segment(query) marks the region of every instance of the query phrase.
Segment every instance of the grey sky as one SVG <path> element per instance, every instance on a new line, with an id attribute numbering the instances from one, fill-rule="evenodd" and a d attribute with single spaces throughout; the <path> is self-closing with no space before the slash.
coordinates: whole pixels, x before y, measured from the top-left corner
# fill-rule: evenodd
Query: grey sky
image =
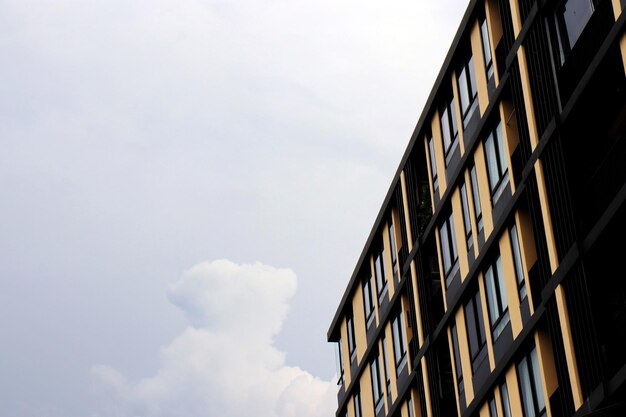
<path id="1" fill-rule="evenodd" d="M 172 287 L 194 264 L 226 258 L 236 265 L 262 264 L 291 270 L 298 277 L 295 293 L 280 299 L 289 308 L 280 333 L 265 332 L 276 341 L 263 346 L 287 354 L 277 370 L 302 368 L 302 378 L 319 377 L 315 390 L 335 375 L 333 350 L 325 341 L 326 330 L 466 6 L 466 1 L 323 1 L 116 0 L 0 0 L 0 211 L 0 416 L 178 415 L 174 406 L 156 411 L 139 407 L 137 390 L 124 401 L 107 390 L 118 385 L 105 378 L 124 378 L 127 393 L 168 368 L 166 350 L 191 332 L 212 330 L 190 320 L 188 306 L 172 299 Z M 199 393 L 171 397 L 170 402 L 196 401 Z M 240 416 L 237 410 L 222 410 L 220 415 Z M 114 397 L 118 408 L 106 408 Z M 199 309 L 212 310 L 206 302 Z"/>

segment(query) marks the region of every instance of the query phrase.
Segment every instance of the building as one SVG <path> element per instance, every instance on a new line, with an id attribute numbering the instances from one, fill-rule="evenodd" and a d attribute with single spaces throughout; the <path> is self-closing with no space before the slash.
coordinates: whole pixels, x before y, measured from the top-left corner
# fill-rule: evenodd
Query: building
<path id="1" fill-rule="evenodd" d="M 337 344 L 339 376 L 337 417 L 539 416 L 626 416 L 626 137 L 626 37 L 624 28 L 626 0 L 471 0 L 328 331 L 328 340 Z"/>

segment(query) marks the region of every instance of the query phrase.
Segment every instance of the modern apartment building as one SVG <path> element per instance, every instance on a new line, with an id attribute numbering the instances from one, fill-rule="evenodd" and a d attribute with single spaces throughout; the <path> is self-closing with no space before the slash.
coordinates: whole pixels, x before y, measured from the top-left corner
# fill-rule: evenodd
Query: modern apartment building
<path id="1" fill-rule="evenodd" d="M 330 326 L 327 338 L 338 345 L 338 417 L 541 416 L 626 416 L 626 31 L 626 0 L 472 0 L 469 5 Z"/>

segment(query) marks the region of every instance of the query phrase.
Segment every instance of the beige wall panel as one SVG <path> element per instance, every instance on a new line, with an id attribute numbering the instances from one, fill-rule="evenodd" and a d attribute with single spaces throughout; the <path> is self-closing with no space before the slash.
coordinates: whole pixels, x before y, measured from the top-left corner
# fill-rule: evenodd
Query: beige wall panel
<path id="1" fill-rule="evenodd" d="M 459 189 L 457 187 L 452 194 L 451 198 L 452 212 L 454 221 L 456 242 L 460 269 L 461 281 L 464 281 L 469 271 L 469 262 L 467 252 L 467 245 L 465 237 L 463 213 Z"/>
<path id="2" fill-rule="evenodd" d="M 509 315 L 511 323 L 513 338 L 516 338 L 521 331 L 523 326 L 520 308 L 520 302 L 517 288 L 517 284 L 509 231 L 508 229 L 505 229 L 499 241 L 499 245 L 504 275 L 504 281 L 506 286 L 505 291 L 509 308 Z"/>
<path id="3" fill-rule="evenodd" d="M 481 303 L 481 310 L 483 317 L 483 322 L 485 326 L 486 342 L 488 353 L 489 362 L 491 371 L 495 370 L 495 359 L 493 351 L 493 341 L 491 331 L 491 327 L 488 312 L 486 293 L 484 281 L 484 275 L 480 272 L 478 281 L 479 285 L 479 290 L 482 302 Z"/>
<path id="4" fill-rule="evenodd" d="M 512 18 L 514 33 L 515 38 L 517 38 L 521 30 L 522 25 L 521 16 L 519 8 L 518 0 L 509 0 Z"/>
<path id="5" fill-rule="evenodd" d="M 499 77 L 497 69 L 496 71 L 497 65 L 495 50 L 496 46 L 500 41 L 503 35 L 499 7 L 495 0 L 489 0 L 485 3 L 486 11 L 486 17 L 488 24 L 491 51 L 494 68 L 494 74 L 496 85 L 499 85 Z"/>
<path id="6" fill-rule="evenodd" d="M 487 401 L 481 406 L 479 413 L 479 416 L 482 417 L 492 417 L 490 416 L 490 412 Z"/>
<path id="7" fill-rule="evenodd" d="M 421 362 L 423 374 L 424 388 L 424 395 L 426 404 L 427 417 L 432 417 L 432 405 L 429 381 L 426 359 L 425 357 L 422 357 Z"/>
<path id="8" fill-rule="evenodd" d="M 348 417 L 355 417 L 354 408 L 354 404 L 353 397 L 350 397 L 346 403 L 348 413 Z"/>
<path id="9" fill-rule="evenodd" d="M 362 417 L 375 417 L 375 412 L 373 404 L 373 398 L 371 376 L 370 367 L 368 363 L 364 369 L 359 382 L 360 395 L 361 399 L 361 403 Z"/>
<path id="10" fill-rule="evenodd" d="M 417 323 L 418 342 L 420 347 L 424 344 L 423 327 L 423 323 L 421 313 L 420 299 L 418 294 L 417 277 L 415 261 L 411 261 L 410 268 L 412 283 L 413 294 L 413 298 L 415 301 L 415 307 Z"/>
<path id="11" fill-rule="evenodd" d="M 476 78 L 478 94 L 479 106 L 481 116 L 484 114 L 489 104 L 489 101 L 486 72 L 482 42 L 480 27 L 477 21 L 472 27 L 470 37 L 474 69 Z"/>
<path id="12" fill-rule="evenodd" d="M 580 383 L 578 369 L 571 331 L 567 304 L 562 284 L 559 284 L 555 291 L 555 297 L 561 326 L 563 342 L 571 387 L 575 408 L 578 409 L 583 403 L 582 389 Z"/>
<path id="13" fill-rule="evenodd" d="M 519 387 L 517 380 L 516 369 L 514 364 L 507 371 L 505 377 L 509 396 L 509 400 L 511 409 L 511 416 L 523 416 L 522 406 Z"/>
<path id="14" fill-rule="evenodd" d="M 621 39 L 620 40 L 620 48 L 623 62 L 626 72 L 626 35 L 623 35 Z"/>
<path id="15" fill-rule="evenodd" d="M 431 126 L 436 160 L 439 189 L 439 195 L 442 196 L 445 192 L 447 185 L 445 167 L 445 158 L 443 148 L 442 134 L 441 129 L 439 112 L 435 111 L 431 122 Z"/>
<path id="16" fill-rule="evenodd" d="M 617 21 L 621 13 L 621 7 L 620 0 L 612 0 L 612 3 L 615 19 Z"/>
<path id="17" fill-rule="evenodd" d="M 402 247 L 401 231 L 400 220 L 398 211 L 395 207 L 391 212 L 393 228 L 395 239 L 397 255 Z M 405 199 L 404 196 L 404 191 L 402 192 L 403 202 L 403 207 Z M 410 221 L 406 224 L 410 226 Z M 405 173 L 403 172 L 400 174 L 402 175 Z M 409 236 L 409 234 L 406 235 Z"/>
<path id="18" fill-rule="evenodd" d="M 552 415 L 550 403 L 548 400 L 558 387 L 558 381 L 555 366 L 551 341 L 549 335 L 544 331 L 540 330 L 535 333 L 535 343 L 539 360 L 541 377 L 543 382 L 543 394 L 546 401 L 546 407 L 548 411 L 548 415 Z"/>
<path id="19" fill-rule="evenodd" d="M 460 104 L 458 104 L 460 95 L 458 89 L 457 76 L 455 71 L 453 71 L 451 76 L 452 92 L 454 100 L 455 115 L 456 121 L 458 128 L 458 137 L 460 152 L 461 157 L 465 152 L 463 136 L 464 134 L 462 126 L 462 119 L 460 111 Z"/>
<path id="20" fill-rule="evenodd" d="M 408 197 L 406 185 L 406 180 L 404 171 L 402 171 L 400 175 L 402 196 L 406 229 L 408 244 L 408 251 L 411 252 L 413 245 L 413 240 L 411 228 L 411 223 L 412 219 L 410 219 L 408 205 Z M 432 180 L 431 176 L 430 169 L 428 169 L 429 181 L 429 185 L 431 192 L 432 207 L 434 207 Z M 428 150 L 428 146 L 426 144 L 426 150 Z M 400 226 L 398 221 L 398 227 L 398 231 Z M 399 240 L 396 240 L 397 245 Z M 399 251 L 400 246 L 398 246 Z"/>
<path id="21" fill-rule="evenodd" d="M 404 323 L 407 346 L 408 345 L 411 341 L 414 335 L 413 329 L 414 328 L 410 327 L 409 312 L 410 308 L 409 307 L 407 298 L 403 294 L 400 299 L 402 311 L 404 319 Z M 407 354 L 409 370 L 411 369 L 410 365 L 413 359 L 415 359 L 411 357 L 410 349 L 407 348 Z"/>
<path id="22" fill-rule="evenodd" d="M 344 370 L 344 386 L 347 387 L 350 385 L 351 380 L 350 365 L 350 361 L 348 349 L 347 324 L 345 318 L 341 322 L 340 331 L 340 335 L 342 342 L 342 349 L 341 354 L 342 362 Z"/>
<path id="23" fill-rule="evenodd" d="M 406 402 L 405 402 L 401 405 L 400 409 L 400 413 L 401 417 L 409 417 L 407 406 Z"/>
<path id="24" fill-rule="evenodd" d="M 382 236 L 384 253 L 384 257 L 383 261 L 384 263 L 387 281 L 389 296 L 390 299 L 393 296 L 395 288 L 395 284 L 393 278 L 393 270 L 391 260 L 391 250 L 390 241 L 389 230 L 387 226 L 387 221 L 384 221 L 383 224 Z"/>
<path id="25" fill-rule="evenodd" d="M 459 351 L 463 376 L 463 380 L 465 391 L 466 403 L 468 404 L 474 399 L 474 392 L 472 382 L 472 374 L 471 359 L 470 355 L 463 307 L 458 309 L 455 315 L 456 326 L 459 345 Z"/>
<path id="26" fill-rule="evenodd" d="M 537 186 L 544 226 L 546 242 L 548 250 L 549 259 L 552 273 L 554 273 L 558 267 L 559 262 L 553 228 L 552 227 L 551 215 L 549 206 L 549 202 L 541 160 L 537 160 L 534 166 L 537 179 Z"/>
<path id="27" fill-rule="evenodd" d="M 413 415 L 416 417 L 422 417 L 419 396 L 416 390 L 415 389 L 411 389 L 410 395 L 412 400 L 413 408 Z"/>
<path id="28" fill-rule="evenodd" d="M 484 150 L 483 144 L 481 140 L 477 145 L 474 155 L 475 165 L 478 183 L 483 222 L 485 241 L 488 239 L 493 229 L 492 207 L 491 200 L 490 189 L 487 172 Z"/>
<path id="29" fill-rule="evenodd" d="M 502 399 L 502 397 L 500 391 L 499 386 L 496 386 L 494 390 L 494 395 L 498 416 L 505 416 L 503 408 Z"/>
<path id="30" fill-rule="evenodd" d="M 513 166 L 511 156 L 519 144 L 517 123 L 513 113 L 514 112 L 512 104 L 508 100 L 500 103 L 499 107 L 500 113 L 500 119 L 503 124 L 503 130 L 505 137 L 505 141 L 507 160 L 507 164 L 512 194 L 516 189 L 515 182 L 513 175 Z"/>
<path id="31" fill-rule="evenodd" d="M 519 65 L 524 101 L 524 106 L 526 111 L 529 135 L 532 151 L 536 148 L 539 139 L 538 136 L 537 127 L 530 85 L 530 80 L 528 70 L 528 68 L 524 46 L 522 45 L 519 49 L 517 54 Z"/>
<path id="32" fill-rule="evenodd" d="M 352 301 L 353 311 L 353 319 L 358 363 L 360 364 L 365 353 L 367 346 L 364 308 L 363 301 L 363 293 L 361 285 L 356 285 Z"/>

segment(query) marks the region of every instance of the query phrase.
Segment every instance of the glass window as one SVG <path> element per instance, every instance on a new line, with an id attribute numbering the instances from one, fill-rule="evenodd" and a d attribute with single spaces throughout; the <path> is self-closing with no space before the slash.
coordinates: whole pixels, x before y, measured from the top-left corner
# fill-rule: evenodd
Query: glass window
<path id="1" fill-rule="evenodd" d="M 384 295 L 387 293 L 387 273 L 385 264 L 384 259 L 384 249 L 381 248 L 380 252 L 375 256 L 375 269 L 376 279 L 378 291 L 378 295 L 379 305 Z"/>
<path id="2" fill-rule="evenodd" d="M 482 212 L 479 193 L 477 175 L 475 165 L 471 165 L 470 172 L 474 208 L 476 215 L 476 219 L 477 223 L 478 233 L 483 229 Z"/>
<path id="3" fill-rule="evenodd" d="M 406 356 L 406 337 L 404 325 L 404 320 L 402 311 L 400 311 L 397 316 L 393 319 L 392 324 L 392 330 L 394 349 L 396 368 L 398 374 L 406 364 L 407 359 Z"/>
<path id="4" fill-rule="evenodd" d="M 489 405 L 490 417 L 498 417 L 497 409 L 495 401 L 495 398 L 492 397 L 489 401 Z"/>
<path id="5" fill-rule="evenodd" d="M 413 407 L 412 400 L 410 397 L 407 401 L 408 416 L 410 417 L 414 417 L 414 412 Z"/>
<path id="6" fill-rule="evenodd" d="M 591 0 L 569 0 L 562 3 L 558 9 L 555 16 L 558 30 L 557 35 L 561 48 L 561 60 L 564 61 L 565 56 L 567 56 L 576 43 L 583 31 L 594 11 L 594 2 Z"/>
<path id="7" fill-rule="evenodd" d="M 434 142 L 432 137 L 431 136 L 428 142 L 429 150 L 430 165 L 431 169 L 431 173 L 433 184 L 433 188 L 434 192 L 437 192 L 438 188 L 438 182 L 436 162 L 434 147 Z"/>
<path id="8" fill-rule="evenodd" d="M 502 403 L 503 411 L 503 417 L 511 417 L 511 411 L 509 397 L 506 382 L 503 382 L 500 386 L 500 391 Z"/>
<path id="9" fill-rule="evenodd" d="M 517 282 L 520 301 L 524 300 L 526 298 L 527 294 L 522 263 L 520 247 L 518 235 L 516 225 L 514 224 L 510 229 L 510 233 L 511 243 L 515 267 L 516 277 Z"/>
<path id="10" fill-rule="evenodd" d="M 440 241 L 444 270 L 444 274 L 446 282 L 446 287 L 448 287 L 458 268 L 458 255 L 454 227 L 453 215 L 451 213 L 440 227 Z"/>
<path id="11" fill-rule="evenodd" d="M 489 135 L 485 141 L 485 149 L 487 164 L 487 168 L 491 190 L 492 200 L 495 205 L 508 181 L 508 172 L 504 139 L 501 121 L 494 130 Z"/>
<path id="12" fill-rule="evenodd" d="M 354 407 L 354 411 L 355 417 L 361 417 L 361 410 L 360 397 L 360 393 L 357 391 L 354 396 L 353 399 Z"/>
<path id="13" fill-rule="evenodd" d="M 347 318 L 347 324 L 348 340 L 350 359 L 351 363 L 355 360 L 356 356 L 356 343 L 354 331 L 354 325 L 351 313 Z"/>
<path id="14" fill-rule="evenodd" d="M 454 364 L 456 373 L 457 383 L 459 395 L 460 395 L 464 392 L 463 377 L 460 356 L 457 331 L 456 325 L 453 325 L 451 330 L 452 338 L 452 342 L 454 354 Z"/>
<path id="15" fill-rule="evenodd" d="M 456 120 L 456 116 L 454 103 L 454 99 L 451 99 L 444 107 L 441 112 L 440 122 L 441 123 L 444 153 L 447 167 L 449 163 L 454 150 L 458 145 L 458 130 Z"/>
<path id="16" fill-rule="evenodd" d="M 482 41 L 483 53 L 487 77 L 487 80 L 489 80 L 493 77 L 494 73 L 493 63 L 492 58 L 489 39 L 488 28 L 486 19 L 483 19 L 480 25 L 481 27 L 481 37 Z"/>
<path id="17" fill-rule="evenodd" d="M 339 385 L 343 385 L 344 370 L 342 356 L 342 343 L 340 338 L 337 343 L 335 352 L 336 354 L 336 361 L 338 376 L 338 380 L 337 384 Z"/>
<path id="18" fill-rule="evenodd" d="M 470 354 L 472 361 L 472 368 L 474 372 L 486 357 L 486 338 L 482 313 L 480 292 L 478 290 L 473 297 L 468 302 L 465 306 L 465 316 L 468 340 L 470 349 Z"/>
<path id="19" fill-rule="evenodd" d="M 384 399 L 382 388 L 380 370 L 379 366 L 378 355 L 376 355 L 370 364 L 371 377 L 372 381 L 372 387 L 374 406 L 377 414 L 383 404 L 383 397 Z"/>
<path id="20" fill-rule="evenodd" d="M 464 226 L 466 236 L 466 240 L 468 251 L 473 245 L 472 232 L 471 225 L 469 207 L 466 186 L 464 182 L 460 188 L 460 192 L 463 212 Z"/>
<path id="21" fill-rule="evenodd" d="M 390 245 L 393 275 L 394 278 L 397 279 L 399 275 L 397 254 L 396 241 L 395 230 L 394 225 L 391 220 L 388 224 L 388 229 L 390 241 Z"/>
<path id="22" fill-rule="evenodd" d="M 523 408 L 525 417 L 535 417 L 546 416 L 545 405 L 540 377 L 539 366 L 535 347 L 529 354 L 521 360 L 517 367 L 522 399 Z"/>
<path id="23" fill-rule="evenodd" d="M 386 337 L 383 337 L 382 342 L 384 371 L 385 371 L 386 384 L 387 394 L 389 398 L 391 395 L 390 374 L 389 371 L 389 366 L 387 348 L 387 344 Z"/>
<path id="24" fill-rule="evenodd" d="M 473 57 L 470 50 L 470 56 L 464 60 L 458 72 L 458 86 L 460 98 L 461 112 L 464 127 L 467 127 L 467 125 L 477 107 L 477 94 L 476 79 L 474 70 Z"/>
<path id="25" fill-rule="evenodd" d="M 495 261 L 491 263 L 484 274 L 487 297 L 488 309 L 490 318 L 491 330 L 495 342 L 509 321 L 508 309 L 502 264 L 500 255 L 498 255 Z"/>
<path id="26" fill-rule="evenodd" d="M 373 298 L 372 291 L 373 293 L 372 284 L 372 279 L 371 277 L 364 281 L 363 280 L 362 288 L 363 290 L 364 306 L 366 321 L 366 328 L 369 328 L 372 322 L 374 322 L 374 307 Z"/>

